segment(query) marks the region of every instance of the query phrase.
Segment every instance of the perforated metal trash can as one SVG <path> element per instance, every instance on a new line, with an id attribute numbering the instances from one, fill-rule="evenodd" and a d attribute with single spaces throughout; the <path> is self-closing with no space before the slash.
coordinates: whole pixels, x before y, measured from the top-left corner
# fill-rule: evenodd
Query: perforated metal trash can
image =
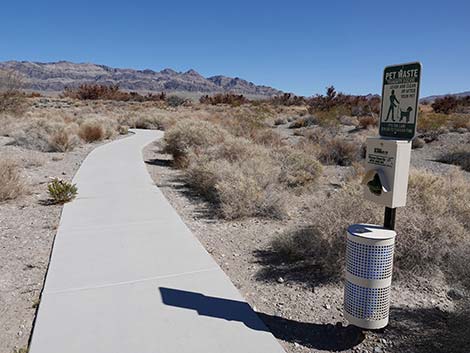
<path id="1" fill-rule="evenodd" d="M 357 224 L 349 226 L 347 234 L 346 263 L 344 297 L 344 316 L 353 325 L 367 329 L 377 329 L 385 327 L 389 322 L 390 290 L 392 276 L 394 247 L 396 234 L 395 232 L 379 226 L 363 224 Z"/>

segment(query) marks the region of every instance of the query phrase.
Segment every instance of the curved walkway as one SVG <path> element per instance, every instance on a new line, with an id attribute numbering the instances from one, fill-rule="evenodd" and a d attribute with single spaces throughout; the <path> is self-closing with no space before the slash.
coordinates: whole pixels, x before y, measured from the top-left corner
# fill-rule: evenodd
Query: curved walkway
<path id="1" fill-rule="evenodd" d="M 283 352 L 282 348 L 238 292 L 228 278 L 185 225 L 149 176 L 142 159 L 142 150 L 145 145 L 162 136 L 162 132 L 146 130 L 134 130 L 134 136 L 112 142 L 96 149 L 85 160 L 74 179 L 79 191 L 78 198 L 64 207 L 54 246 L 31 343 L 30 353 L 180 353 Z"/>

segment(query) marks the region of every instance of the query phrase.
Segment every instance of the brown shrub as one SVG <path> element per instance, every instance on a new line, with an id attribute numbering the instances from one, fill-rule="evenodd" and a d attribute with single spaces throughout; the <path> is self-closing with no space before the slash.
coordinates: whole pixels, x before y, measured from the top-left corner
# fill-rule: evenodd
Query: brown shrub
<path id="1" fill-rule="evenodd" d="M 98 122 L 94 121 L 85 121 L 80 125 L 78 133 L 79 137 L 85 141 L 85 142 L 90 143 L 96 141 L 103 140 L 105 137 L 105 130 L 102 125 Z"/>
<path id="2" fill-rule="evenodd" d="M 228 93 L 224 94 L 220 93 L 212 96 L 207 95 L 201 96 L 200 101 L 200 103 L 205 104 L 217 105 L 220 104 L 228 104 L 232 106 L 239 106 L 243 104 L 246 104 L 250 102 L 245 96 Z"/>
<path id="3" fill-rule="evenodd" d="M 341 138 L 334 138 L 328 141 L 321 145 L 321 149 L 319 155 L 319 159 L 323 164 L 331 165 L 350 166 L 354 161 L 358 161 L 360 158 L 360 147 L 359 143 L 347 141 Z"/>
<path id="4" fill-rule="evenodd" d="M 71 98 L 82 100 L 103 100 L 126 101 L 144 102 L 149 101 L 164 101 L 168 98 L 164 92 L 156 95 L 151 93 L 145 96 L 144 96 L 136 92 L 127 92 L 121 91 L 118 85 L 85 84 L 83 84 L 78 87 L 66 87 L 61 96 Z"/>
<path id="5" fill-rule="evenodd" d="M 56 132 L 52 133 L 49 138 L 49 142 L 50 150 L 54 152 L 66 152 L 71 151 L 77 146 L 79 142 L 77 136 L 64 128 Z"/>
<path id="6" fill-rule="evenodd" d="M 285 212 L 284 208 L 286 199 L 277 185 L 280 170 L 263 150 L 240 156 L 233 153 L 234 147 L 226 149 L 221 144 L 218 149 L 213 148 L 206 153 L 191 156 L 190 163 L 185 172 L 188 184 L 194 188 L 204 197 L 215 204 L 220 211 L 220 215 L 226 219 L 236 219 L 255 216 L 275 218 L 281 218 Z M 244 143 L 240 141 L 240 146 L 236 148 L 245 151 Z"/>
<path id="7" fill-rule="evenodd" d="M 303 128 L 311 126 L 318 124 L 318 119 L 313 116 L 305 116 L 307 117 L 302 117 L 298 118 L 289 125 L 289 129 L 294 129 Z"/>
<path id="8" fill-rule="evenodd" d="M 287 123 L 287 119 L 280 117 L 276 118 L 274 121 L 274 125 L 279 126 L 277 125 L 282 125 Z"/>
<path id="9" fill-rule="evenodd" d="M 134 126 L 135 124 L 135 128 L 144 129 L 151 129 L 164 130 L 167 125 L 168 119 L 165 118 L 161 116 L 139 116 L 135 121 Z"/>
<path id="10" fill-rule="evenodd" d="M 415 275 L 432 278 L 442 272 L 451 283 L 463 283 L 469 286 L 468 275 L 469 266 L 463 254 L 470 254 L 470 183 L 460 174 L 453 174 L 449 176 L 439 176 L 420 171 L 416 171 L 411 174 L 409 183 L 408 206 L 399 210 L 397 216 L 397 238 L 394 270 L 396 275 L 403 280 Z M 360 223 L 382 224 L 382 208 L 364 200 L 362 186 L 352 182 L 344 189 L 334 194 L 326 200 L 316 205 L 311 216 L 312 223 L 309 227 L 291 229 L 271 243 L 273 251 L 286 261 L 294 263 L 301 261 L 320 270 L 320 274 L 329 280 L 337 280 L 341 277 L 344 266 L 346 228 L 351 224 Z M 456 254 L 456 249 L 461 249 L 462 253 Z"/>
<path id="11" fill-rule="evenodd" d="M 451 164 L 459 166 L 466 171 L 470 171 L 470 146 L 465 146 L 453 150 L 444 152 L 439 158 L 439 161 L 444 163 Z"/>
<path id="12" fill-rule="evenodd" d="M 227 137 L 228 133 L 217 125 L 201 120 L 196 120 L 186 119 L 180 121 L 166 131 L 164 138 L 165 147 L 164 148 L 165 152 L 172 155 L 176 164 L 181 167 L 187 166 L 189 162 L 187 158 L 190 151 L 197 154 L 203 149 L 224 141 Z"/>
<path id="13" fill-rule="evenodd" d="M 20 175 L 19 169 L 17 163 L 10 159 L 1 158 L 0 161 L 0 202 L 1 202 L 17 198 L 24 193 L 25 187 Z"/>
<path id="14" fill-rule="evenodd" d="M 286 198 L 282 192 L 277 186 L 279 170 L 271 160 L 261 159 L 249 159 L 240 163 L 226 164 L 220 171 L 220 176 L 216 188 L 223 217 L 227 219 L 236 219 L 255 216 L 273 218 L 282 218 L 286 211 L 285 206 Z"/>
<path id="15" fill-rule="evenodd" d="M 18 115 L 24 112 L 26 108 L 27 102 L 26 97 L 20 90 L 23 85 L 23 78 L 18 72 L 11 70 L 8 71 L 0 70 L 0 113 L 8 113 Z"/>
<path id="16" fill-rule="evenodd" d="M 275 153 L 275 159 L 279 164 L 281 169 L 280 178 L 279 176 L 280 182 L 285 184 L 290 187 L 295 187 L 311 185 L 315 183 L 321 175 L 322 171 L 322 166 L 316 159 L 313 154 L 307 153 L 305 151 L 289 147 L 285 147 L 277 150 Z"/>
<path id="17" fill-rule="evenodd" d="M 377 127 L 378 125 L 378 120 L 376 117 L 372 116 L 364 116 L 358 118 L 359 123 L 359 127 L 365 129 L 372 127 Z"/>

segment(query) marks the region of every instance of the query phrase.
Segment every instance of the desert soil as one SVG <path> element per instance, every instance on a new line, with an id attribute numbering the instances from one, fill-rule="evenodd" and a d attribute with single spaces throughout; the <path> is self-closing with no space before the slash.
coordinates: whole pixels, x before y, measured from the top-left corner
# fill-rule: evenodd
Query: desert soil
<path id="1" fill-rule="evenodd" d="M 0 352 L 5 353 L 15 352 L 27 346 L 49 261 L 52 246 L 59 222 L 62 205 L 47 205 L 47 183 L 51 178 L 58 177 L 70 181 L 86 156 L 98 144 L 87 144 L 81 145 L 71 152 L 63 153 L 45 153 L 27 150 L 19 147 L 9 145 L 12 139 L 5 137 L 0 137 L 0 154 L 4 157 L 10 157 L 19 162 L 21 170 L 27 190 L 26 194 L 16 200 L 0 203 Z"/>
<path id="2" fill-rule="evenodd" d="M 378 332 L 362 331 L 351 326 L 343 319 L 342 308 L 343 291 L 341 283 L 322 283 L 317 281 L 315 274 L 303 269 L 301 265 L 296 268 L 283 263 L 271 255 L 269 242 L 278 234 L 291 227 L 309 223 L 309 207 L 321 207 L 321 202 L 312 202 L 301 195 L 291 195 L 289 219 L 278 221 L 254 218 L 237 221 L 227 221 L 217 218 L 210 205 L 187 187 L 180 171 L 171 167 L 171 156 L 161 153 L 161 143 L 156 142 L 145 149 L 144 158 L 152 178 L 191 230 L 214 258 L 289 353 L 302 352 L 342 351 L 351 352 L 429 352 L 441 349 L 441 342 L 435 339 L 435 335 L 445 335 L 448 330 L 447 324 L 455 304 L 447 295 L 449 289 L 442 281 L 436 280 L 432 282 L 418 278 L 409 283 L 395 282 L 393 286 L 390 326 Z M 441 151 L 470 140 L 470 134 L 451 133 L 413 152 L 412 166 L 438 173 L 446 173 L 459 168 L 434 161 Z M 350 167 L 326 167 L 317 192 L 308 194 L 310 198 L 321 200 L 340 186 L 350 171 Z M 286 139 L 294 138 L 291 132 L 281 126 L 281 133 Z"/>

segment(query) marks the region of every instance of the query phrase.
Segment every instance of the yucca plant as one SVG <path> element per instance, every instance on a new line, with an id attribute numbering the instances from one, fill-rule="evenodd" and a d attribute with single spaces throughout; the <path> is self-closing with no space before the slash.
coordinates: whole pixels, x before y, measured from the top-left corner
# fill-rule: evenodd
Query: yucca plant
<path id="1" fill-rule="evenodd" d="M 48 185 L 48 191 L 52 202 L 56 204 L 63 204 L 68 202 L 74 199 L 78 192 L 76 185 L 60 179 L 54 178 Z"/>

